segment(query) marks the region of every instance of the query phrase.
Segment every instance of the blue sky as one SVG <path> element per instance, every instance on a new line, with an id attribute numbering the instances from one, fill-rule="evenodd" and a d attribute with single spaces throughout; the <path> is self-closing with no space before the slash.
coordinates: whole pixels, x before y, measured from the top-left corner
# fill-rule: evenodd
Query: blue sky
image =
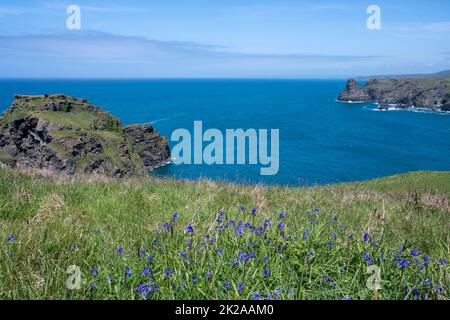
<path id="1" fill-rule="evenodd" d="M 397 0 L 379 1 L 350 0 L 332 1 L 266 0 L 214 0 L 122 1 L 84 0 L 10 1 L 0 0 L 0 77 L 85 78 L 182 78 L 186 77 L 279 78 L 342 78 L 362 75 L 434 72 L 450 68 L 450 0 L 410 1 Z M 81 30 L 70 31 L 66 29 L 67 7 L 73 3 L 81 8 Z M 366 28 L 367 7 L 374 4 L 381 8 L 381 30 L 370 30 Z"/>

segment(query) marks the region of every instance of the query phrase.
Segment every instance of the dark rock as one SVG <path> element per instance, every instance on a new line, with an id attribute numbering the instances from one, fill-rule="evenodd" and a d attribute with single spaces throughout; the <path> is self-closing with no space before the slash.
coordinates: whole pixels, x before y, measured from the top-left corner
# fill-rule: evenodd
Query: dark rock
<path id="1" fill-rule="evenodd" d="M 450 89 L 449 82 L 444 78 L 391 78 L 387 79 L 372 79 L 367 81 L 362 89 L 355 80 L 348 80 L 345 90 L 341 92 L 338 98 L 339 101 L 352 102 L 376 101 L 380 104 L 380 108 L 390 105 L 395 105 L 401 108 L 407 108 L 414 107 L 447 110 L 448 108 L 447 104 L 450 99 Z"/>
<path id="2" fill-rule="evenodd" d="M 351 102 L 352 101 L 371 101 L 372 99 L 365 89 L 362 89 L 358 83 L 358 82 L 352 79 L 347 82 L 345 90 L 339 95 L 338 100 L 341 101 Z"/>

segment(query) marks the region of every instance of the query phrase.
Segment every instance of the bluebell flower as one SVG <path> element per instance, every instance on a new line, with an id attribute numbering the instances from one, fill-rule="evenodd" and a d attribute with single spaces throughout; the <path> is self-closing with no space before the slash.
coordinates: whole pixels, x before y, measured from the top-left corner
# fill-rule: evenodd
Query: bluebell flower
<path id="1" fill-rule="evenodd" d="M 153 261 L 153 256 L 151 255 L 150 254 L 147 258 L 148 263 L 152 263 Z"/>
<path id="2" fill-rule="evenodd" d="M 350 234 L 347 239 L 350 241 L 353 240 L 353 234 Z"/>
<path id="3" fill-rule="evenodd" d="M 340 300 L 353 300 L 352 296 L 349 295 L 347 295 L 345 296 Z"/>
<path id="4" fill-rule="evenodd" d="M 217 251 L 218 254 L 221 255 L 223 254 L 223 249 L 221 248 L 220 247 Z"/>
<path id="5" fill-rule="evenodd" d="M 262 300 L 261 296 L 259 292 L 259 291 L 255 292 L 250 293 L 252 297 L 252 300 Z"/>
<path id="6" fill-rule="evenodd" d="M 429 262 L 431 257 L 428 255 L 426 255 L 423 259 L 423 263 L 424 265 L 428 265 Z"/>
<path id="7" fill-rule="evenodd" d="M 337 233 L 333 231 L 331 234 L 331 237 L 335 239 L 337 238 Z"/>
<path id="8" fill-rule="evenodd" d="M 195 275 L 193 276 L 192 276 L 191 280 L 192 278 L 192 281 L 196 282 L 198 279 L 199 278 Z"/>
<path id="9" fill-rule="evenodd" d="M 309 229 L 305 228 L 307 229 L 304 229 L 303 236 L 304 239 L 308 239 L 310 235 L 310 233 Z"/>
<path id="10" fill-rule="evenodd" d="M 244 286 L 242 282 L 239 283 L 237 289 L 238 287 L 238 292 L 242 294 L 244 290 Z"/>
<path id="11" fill-rule="evenodd" d="M 333 276 L 323 275 L 322 279 L 322 283 L 324 284 L 328 283 L 333 282 L 333 277 L 331 277 Z"/>
<path id="12" fill-rule="evenodd" d="M 124 252 L 124 248 L 121 246 L 117 248 L 117 252 L 120 254 L 123 254 Z"/>
<path id="13" fill-rule="evenodd" d="M 342 232 L 344 228 L 343 225 L 339 225 L 338 227 L 338 231 L 341 232 Z"/>
<path id="14" fill-rule="evenodd" d="M 148 275 L 150 273 L 150 269 L 148 267 L 144 267 L 141 272 L 141 275 L 144 276 Z"/>
<path id="15" fill-rule="evenodd" d="M 332 219 L 333 222 L 336 222 L 337 220 L 337 216 L 338 215 L 334 214 L 331 219 Z"/>
<path id="16" fill-rule="evenodd" d="M 245 206 L 241 205 L 239 209 L 241 210 L 239 211 L 245 212 L 246 210 Z"/>
<path id="17" fill-rule="evenodd" d="M 286 211 L 282 211 L 282 213 L 281 211 L 278 217 L 281 219 L 285 217 L 287 213 Z"/>
<path id="18" fill-rule="evenodd" d="M 271 224 L 270 220 L 268 219 L 266 219 L 264 223 L 264 226 L 266 230 L 269 229 L 269 228 Z"/>
<path id="19" fill-rule="evenodd" d="M 330 241 L 327 242 L 327 245 L 330 247 L 332 247 L 336 244 L 334 242 L 330 240 Z"/>
<path id="20" fill-rule="evenodd" d="M 431 288 L 433 287 L 432 282 L 427 278 L 425 278 L 423 282 L 423 284 Z"/>
<path id="21" fill-rule="evenodd" d="M 187 258 L 187 254 L 185 252 L 181 251 L 179 255 L 180 257 L 186 259 Z"/>
<path id="22" fill-rule="evenodd" d="M 142 258 L 145 254 L 145 250 L 146 252 L 145 248 L 140 248 L 139 251 L 139 257 Z"/>
<path id="23" fill-rule="evenodd" d="M 445 290 L 442 284 L 440 282 L 438 285 L 438 292 L 442 294 L 446 291 Z"/>
<path id="24" fill-rule="evenodd" d="M 414 290 L 413 291 L 413 296 L 416 298 L 420 297 L 420 290 L 416 289 Z"/>
<path id="25" fill-rule="evenodd" d="M 98 269 L 97 268 L 93 268 L 90 270 L 92 275 L 95 277 L 96 277 L 98 273 Z"/>
<path id="26" fill-rule="evenodd" d="M 265 257 L 264 255 L 264 262 L 267 263 L 268 263 L 269 259 L 270 258 L 266 255 Z"/>
<path id="27" fill-rule="evenodd" d="M 110 286 L 113 282 L 113 276 L 108 276 L 107 281 L 107 282 Z"/>
<path id="28" fill-rule="evenodd" d="M 440 258 L 438 261 L 439 265 L 443 267 L 444 266 L 448 264 L 446 260 L 444 258 Z"/>
<path id="29" fill-rule="evenodd" d="M 252 208 L 251 213 L 252 215 L 256 215 L 257 211 L 257 209 L 256 208 Z"/>
<path id="30" fill-rule="evenodd" d="M 164 274 L 165 276 L 169 276 L 173 274 L 175 271 L 169 268 L 166 268 Z"/>
<path id="31" fill-rule="evenodd" d="M 280 289 L 275 289 L 274 292 L 274 294 L 278 295 L 282 295 L 283 293 L 284 292 Z"/>
<path id="32" fill-rule="evenodd" d="M 125 270 L 125 274 L 126 276 L 131 277 L 132 276 L 132 272 L 130 268 L 128 267 L 126 267 Z"/>
<path id="33" fill-rule="evenodd" d="M 91 288 L 94 289 L 98 288 L 97 287 L 97 284 L 94 280 L 91 284 Z"/>
<path id="34" fill-rule="evenodd" d="M 315 211 L 316 214 L 319 214 L 320 213 L 320 209 L 318 208 L 316 208 Z"/>
<path id="35" fill-rule="evenodd" d="M 265 277 L 269 277 L 270 275 L 269 269 L 268 268 L 264 268 L 263 273 L 263 274 Z"/>
<path id="36" fill-rule="evenodd" d="M 283 229 L 284 231 L 285 226 L 284 222 L 280 222 L 278 226 L 278 229 L 282 231 Z"/>
<path id="37" fill-rule="evenodd" d="M 14 241 L 14 236 L 13 235 L 9 235 L 7 239 L 8 242 L 10 243 Z"/>
<path id="38" fill-rule="evenodd" d="M 177 221 L 179 219 L 179 215 L 178 212 L 175 212 L 173 215 L 172 219 L 173 221 Z"/>
<path id="39" fill-rule="evenodd" d="M 404 259 L 398 259 L 397 262 L 397 266 L 402 269 L 404 269 L 408 267 L 409 265 L 409 261 L 408 261 Z"/>
<path id="40" fill-rule="evenodd" d="M 167 230 L 171 229 L 170 228 L 170 224 L 168 223 L 163 223 L 163 227 Z"/>
<path id="41" fill-rule="evenodd" d="M 366 231 L 363 235 L 363 240 L 366 244 L 368 242 L 370 238 L 368 233 Z"/>
<path id="42" fill-rule="evenodd" d="M 256 254 L 254 253 L 256 252 L 252 252 L 245 257 L 245 261 L 248 261 L 255 257 Z"/>
<path id="43" fill-rule="evenodd" d="M 370 255 L 366 252 L 363 252 L 363 257 L 366 262 L 370 265 L 374 263 L 374 261 Z"/>
<path id="44" fill-rule="evenodd" d="M 193 226 L 189 223 L 186 227 L 186 231 L 187 233 L 194 234 L 195 231 L 194 230 Z"/>
<path id="45" fill-rule="evenodd" d="M 227 290 L 231 287 L 230 281 L 228 279 L 224 282 L 223 287 L 224 288 L 222 289 Z"/>
<path id="46" fill-rule="evenodd" d="M 258 227 L 257 229 L 257 233 L 262 236 L 264 232 L 263 227 Z"/>
<path id="47" fill-rule="evenodd" d="M 414 256 L 417 256 L 419 254 L 419 250 L 418 249 L 414 249 L 410 251 L 410 254 Z"/>

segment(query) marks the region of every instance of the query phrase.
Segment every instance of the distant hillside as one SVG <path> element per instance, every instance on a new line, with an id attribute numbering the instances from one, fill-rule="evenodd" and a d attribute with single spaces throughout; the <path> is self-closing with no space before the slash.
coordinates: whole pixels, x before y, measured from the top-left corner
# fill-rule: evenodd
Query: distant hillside
<path id="1" fill-rule="evenodd" d="M 394 75 L 385 75 L 365 76 L 360 76 L 354 79 L 363 81 L 368 80 L 379 78 L 423 78 L 444 77 L 450 77 L 450 69 L 439 72 L 428 74 L 414 74 Z"/>

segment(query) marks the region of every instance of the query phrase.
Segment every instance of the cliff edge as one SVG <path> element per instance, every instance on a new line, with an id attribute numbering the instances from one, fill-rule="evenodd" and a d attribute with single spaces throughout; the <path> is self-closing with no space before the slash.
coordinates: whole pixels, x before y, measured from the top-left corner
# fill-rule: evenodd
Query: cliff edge
<path id="1" fill-rule="evenodd" d="M 0 120 L 0 162 L 10 166 L 18 166 L 36 168 L 43 168 L 72 175 L 79 173 L 89 174 L 94 173 L 111 177 L 123 177 L 141 175 L 145 175 L 148 170 L 168 162 L 170 158 L 170 150 L 166 138 L 159 135 L 157 131 L 150 125 L 136 125 L 122 126 L 120 120 L 104 110 L 91 104 L 85 99 L 79 99 L 61 94 L 51 95 L 15 95 L 14 100 L 10 108 L 6 110 Z"/>

